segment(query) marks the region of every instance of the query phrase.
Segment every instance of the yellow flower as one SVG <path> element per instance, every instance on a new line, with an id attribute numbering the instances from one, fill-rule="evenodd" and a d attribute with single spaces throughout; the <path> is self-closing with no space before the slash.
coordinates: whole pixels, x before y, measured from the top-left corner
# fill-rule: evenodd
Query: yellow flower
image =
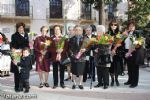
<path id="1" fill-rule="evenodd" d="M 119 32 L 116 36 L 116 38 L 121 38 L 121 36 Z"/>
<path id="2" fill-rule="evenodd" d="M 97 41 L 96 38 L 91 38 L 90 41 L 95 42 Z"/>
<path id="3" fill-rule="evenodd" d="M 108 36 L 105 36 L 105 40 L 107 41 L 108 40 Z"/>
<path id="4" fill-rule="evenodd" d="M 48 46 L 52 43 L 51 42 L 50 40 L 46 40 L 45 43 L 46 46 Z"/>

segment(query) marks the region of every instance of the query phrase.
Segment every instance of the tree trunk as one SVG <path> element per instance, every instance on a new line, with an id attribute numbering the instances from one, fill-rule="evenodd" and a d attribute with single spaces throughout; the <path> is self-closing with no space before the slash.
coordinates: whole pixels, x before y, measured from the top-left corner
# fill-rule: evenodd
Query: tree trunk
<path id="1" fill-rule="evenodd" d="M 101 0 L 99 4 L 99 24 L 101 25 L 105 25 L 105 15 L 104 6 L 104 2 Z"/>

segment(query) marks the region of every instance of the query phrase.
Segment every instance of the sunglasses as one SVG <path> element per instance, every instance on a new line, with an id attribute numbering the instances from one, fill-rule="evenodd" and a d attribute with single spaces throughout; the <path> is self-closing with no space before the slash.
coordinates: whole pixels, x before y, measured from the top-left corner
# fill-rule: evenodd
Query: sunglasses
<path id="1" fill-rule="evenodd" d="M 117 26 L 117 24 L 111 24 L 111 26 Z"/>

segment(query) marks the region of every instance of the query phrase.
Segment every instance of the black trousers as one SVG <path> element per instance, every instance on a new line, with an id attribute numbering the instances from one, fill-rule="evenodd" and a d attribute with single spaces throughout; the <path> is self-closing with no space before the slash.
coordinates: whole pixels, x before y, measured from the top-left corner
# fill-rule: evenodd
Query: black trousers
<path id="1" fill-rule="evenodd" d="M 14 80 L 15 86 L 15 90 L 19 89 L 19 85 L 20 79 L 19 71 L 15 71 L 14 74 Z"/>
<path id="2" fill-rule="evenodd" d="M 60 82 L 60 84 L 64 84 L 64 72 L 65 66 L 61 65 L 60 62 L 53 62 L 53 75 L 54 85 L 57 86 L 58 84 L 58 74 L 59 74 Z M 59 71 L 60 73 L 58 73 Z"/>
<path id="3" fill-rule="evenodd" d="M 25 88 L 25 90 L 29 90 L 29 79 L 20 79 L 19 88 L 20 90 L 24 90 L 22 89 Z"/>
<path id="4" fill-rule="evenodd" d="M 131 57 L 127 58 L 127 62 L 128 74 L 128 81 L 131 85 L 136 86 L 138 85 L 139 75 L 139 64 L 136 64 L 136 53 L 134 53 Z"/>
<path id="5" fill-rule="evenodd" d="M 90 57 L 90 61 L 86 61 L 85 69 L 84 72 L 83 77 L 83 81 L 86 81 L 87 80 L 87 76 L 89 73 L 89 75 L 93 80 L 94 82 L 95 80 L 95 70 L 94 57 Z"/>
<path id="6" fill-rule="evenodd" d="M 14 78 L 15 88 L 14 86 L 15 90 L 17 90 L 19 89 L 19 81 L 20 77 L 18 67 L 15 65 L 14 64 L 12 61 L 11 64 L 10 72 L 14 73 Z"/>
<path id="7" fill-rule="evenodd" d="M 98 84 L 106 86 L 107 85 L 109 85 L 109 67 L 107 67 L 97 66 L 97 74 L 98 80 Z"/>

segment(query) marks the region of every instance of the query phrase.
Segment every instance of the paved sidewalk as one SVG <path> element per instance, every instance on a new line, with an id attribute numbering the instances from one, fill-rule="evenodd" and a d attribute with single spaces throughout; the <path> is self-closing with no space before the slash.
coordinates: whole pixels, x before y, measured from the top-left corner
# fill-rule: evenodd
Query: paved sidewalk
<path id="1" fill-rule="evenodd" d="M 24 92 L 19 93 L 15 93 L 13 87 L 14 83 L 13 82 L 13 74 L 10 75 L 12 76 L 0 78 L 0 100 L 13 100 L 13 99 L 6 99 L 6 96 L 10 97 L 11 93 L 12 94 L 19 97 L 18 94 L 22 96 L 23 97 L 27 96 L 25 97 L 31 98 L 28 100 L 43 100 L 41 99 L 48 100 L 90 100 L 150 100 L 150 68 L 140 68 L 140 73 L 139 86 L 135 88 L 129 88 L 129 86 L 124 86 L 123 83 L 127 81 L 127 75 L 119 77 L 120 85 L 119 87 L 113 86 L 115 87 L 109 87 L 109 88 L 105 90 L 101 87 L 102 88 L 94 88 L 90 89 L 90 80 L 87 80 L 86 84 L 85 82 L 84 85 L 84 90 L 80 90 L 80 89 L 73 90 L 71 89 L 72 85 L 72 82 L 70 81 L 66 81 L 65 84 L 67 87 L 64 89 L 63 89 L 59 87 L 55 89 L 52 89 L 53 83 L 53 78 L 52 73 L 51 71 L 49 77 L 49 81 L 50 87 L 49 88 L 43 87 L 45 88 L 38 88 L 39 82 L 38 76 L 37 72 L 33 71 L 31 73 L 30 81 L 31 87 L 30 92 L 26 94 L 22 93 Z M 93 85 L 97 84 L 97 82 L 93 82 Z M 65 77 L 67 77 L 67 73 L 66 72 Z M 14 100 L 17 100 L 15 98 Z M 22 98 L 21 100 L 23 100 Z M 27 100 L 26 98 L 25 100 Z"/>

